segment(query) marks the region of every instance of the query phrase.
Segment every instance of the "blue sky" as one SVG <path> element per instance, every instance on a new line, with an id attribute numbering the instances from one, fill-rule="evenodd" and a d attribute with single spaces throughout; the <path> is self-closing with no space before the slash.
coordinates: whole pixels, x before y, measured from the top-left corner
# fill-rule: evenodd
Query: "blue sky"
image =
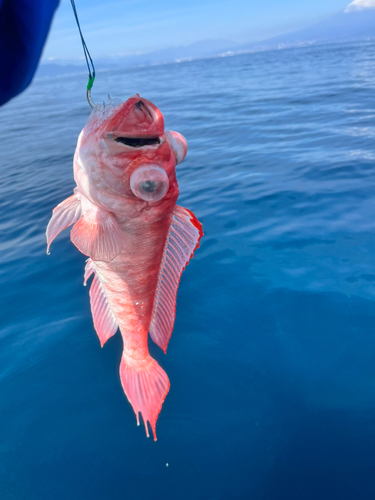
<path id="1" fill-rule="evenodd" d="M 88 47 L 94 58 L 145 52 L 173 46 L 186 45 L 202 40 L 213 39 L 224 39 L 240 42 L 254 41 L 271 37 L 311 25 L 344 9 L 350 2 L 343 0 L 182 0 L 107 0 L 76 0 L 76 5 Z M 45 49 L 43 59 L 78 59 L 82 57 L 82 51 L 74 18 L 69 0 L 62 0 L 54 21 L 49 40 Z"/>

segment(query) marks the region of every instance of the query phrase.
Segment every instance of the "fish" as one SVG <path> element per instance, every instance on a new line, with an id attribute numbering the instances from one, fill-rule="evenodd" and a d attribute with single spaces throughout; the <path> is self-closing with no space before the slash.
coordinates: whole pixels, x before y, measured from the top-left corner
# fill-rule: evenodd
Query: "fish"
<path id="1" fill-rule="evenodd" d="M 175 167 L 185 159 L 188 147 L 185 138 L 177 132 L 164 130 L 164 116 L 154 104 L 137 94 L 123 102 L 114 102 L 107 110 L 93 112 L 79 136 L 73 162 L 75 187 L 72 195 L 54 208 L 46 232 L 48 254 L 52 242 L 60 232 L 71 226 L 70 239 L 80 252 L 88 257 L 84 272 L 84 285 L 92 275 L 89 294 L 94 327 L 102 347 L 119 329 L 123 340 L 123 348 L 120 365 L 120 378 L 123 389 L 135 413 L 138 426 L 141 413 L 148 438 L 150 425 L 156 442 L 156 421 L 170 386 L 169 377 L 148 351 L 148 335 L 165 353 L 174 328 L 177 292 L 182 273 L 197 248 L 203 235 L 202 225 L 191 211 L 176 204 L 179 193 Z"/>

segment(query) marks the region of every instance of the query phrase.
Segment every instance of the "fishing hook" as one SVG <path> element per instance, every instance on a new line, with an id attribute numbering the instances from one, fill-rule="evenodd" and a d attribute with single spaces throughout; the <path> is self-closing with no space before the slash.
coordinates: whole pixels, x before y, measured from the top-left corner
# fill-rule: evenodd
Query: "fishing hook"
<path id="1" fill-rule="evenodd" d="M 92 109 L 97 111 L 102 112 L 106 111 L 110 106 L 110 98 L 108 94 L 108 102 L 106 105 L 103 101 L 103 106 L 97 106 L 93 101 L 91 97 L 91 89 L 93 85 L 95 78 L 95 67 L 92 58 L 88 49 L 82 33 L 75 4 L 75 0 L 71 0 L 71 4 L 79 32 L 86 62 L 88 70 L 89 78 L 87 86 L 86 97 L 89 105 Z"/>
<path id="2" fill-rule="evenodd" d="M 110 106 L 111 100 L 109 95 L 108 94 L 107 101 L 107 105 L 103 100 L 103 106 L 97 106 L 93 101 L 91 97 L 91 88 L 86 90 L 86 97 L 89 105 L 92 109 L 97 111 L 102 112 L 106 111 Z"/>

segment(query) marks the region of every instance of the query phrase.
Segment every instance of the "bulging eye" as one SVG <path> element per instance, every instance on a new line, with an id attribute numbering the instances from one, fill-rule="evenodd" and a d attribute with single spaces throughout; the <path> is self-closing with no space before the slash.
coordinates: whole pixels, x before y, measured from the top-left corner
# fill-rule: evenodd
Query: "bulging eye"
<path id="1" fill-rule="evenodd" d="M 182 135 L 177 132 L 171 131 L 166 131 L 165 133 L 167 142 L 169 143 L 175 155 L 176 159 L 176 165 L 182 162 L 186 156 L 188 148 L 186 140 Z"/>
<path id="2" fill-rule="evenodd" d="M 169 187 L 169 180 L 167 174 L 164 169 L 157 165 L 151 164 L 144 164 L 137 167 L 132 173 L 130 179 L 130 187 L 135 196 L 145 201 L 154 202 L 161 200 L 167 192 Z"/>

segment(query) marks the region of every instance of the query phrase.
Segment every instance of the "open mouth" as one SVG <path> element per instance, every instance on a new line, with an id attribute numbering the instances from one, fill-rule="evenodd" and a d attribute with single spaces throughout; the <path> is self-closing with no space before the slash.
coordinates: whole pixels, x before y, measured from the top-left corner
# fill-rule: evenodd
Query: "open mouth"
<path id="1" fill-rule="evenodd" d="M 120 137 L 116 137 L 115 141 L 134 148 L 138 148 L 146 146 L 160 144 L 160 137 L 140 138 Z"/>

